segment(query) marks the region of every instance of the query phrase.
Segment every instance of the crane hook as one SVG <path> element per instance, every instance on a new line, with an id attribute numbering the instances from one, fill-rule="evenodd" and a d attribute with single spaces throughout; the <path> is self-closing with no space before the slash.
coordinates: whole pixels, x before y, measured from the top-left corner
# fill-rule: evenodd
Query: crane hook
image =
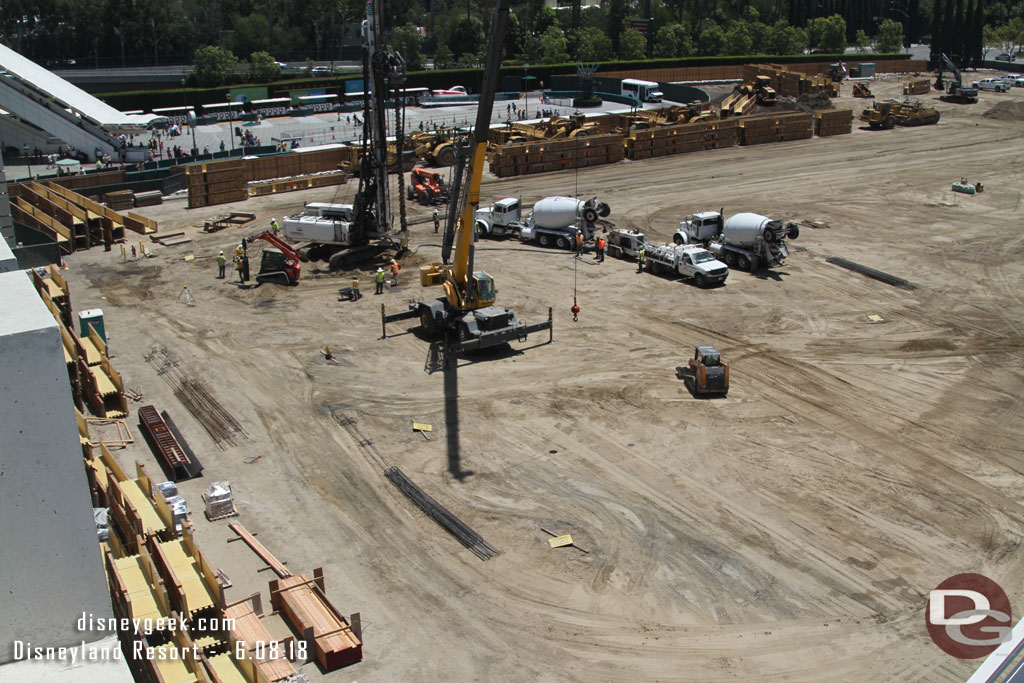
<path id="1" fill-rule="evenodd" d="M 572 308 L 571 306 L 571 311 L 573 315 L 573 321 L 576 322 L 578 321 L 578 316 L 580 312 L 581 308 L 577 303 L 575 296 L 574 301 Z"/>

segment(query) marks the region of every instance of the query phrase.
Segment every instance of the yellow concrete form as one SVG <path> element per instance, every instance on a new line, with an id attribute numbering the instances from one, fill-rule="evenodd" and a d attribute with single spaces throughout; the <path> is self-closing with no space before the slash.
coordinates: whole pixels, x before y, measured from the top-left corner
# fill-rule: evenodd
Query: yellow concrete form
<path id="1" fill-rule="evenodd" d="M 82 354 L 85 359 L 88 366 L 97 366 L 101 364 L 103 355 L 90 337 L 85 338 L 79 337 L 78 340 Z M 109 379 L 106 381 L 109 383 Z"/>
<path id="2" fill-rule="evenodd" d="M 212 674 L 216 676 L 219 683 L 253 683 L 243 673 L 238 664 L 231 654 L 225 653 L 206 658 L 206 662 Z"/>
<path id="3" fill-rule="evenodd" d="M 129 612 L 127 616 L 133 619 L 166 619 L 171 615 L 167 601 L 166 594 L 160 595 L 162 588 L 159 584 L 153 585 L 152 579 L 148 577 L 149 570 L 145 567 L 149 557 L 140 554 L 117 559 L 111 559 L 111 565 L 125 591 L 125 596 Z"/>
<path id="4" fill-rule="evenodd" d="M 178 592 L 181 605 L 177 605 L 186 616 L 190 616 L 200 611 L 222 604 L 221 595 L 216 592 L 216 577 L 211 568 L 206 568 L 207 577 L 212 578 L 213 584 L 204 579 L 203 557 L 195 546 L 190 533 L 185 531 L 181 540 L 168 541 L 161 543 L 153 543 L 150 547 L 156 550 L 164 566 L 164 578 L 172 595 Z"/>
<path id="5" fill-rule="evenodd" d="M 126 500 L 130 503 L 137 513 L 142 525 L 141 531 L 147 534 L 158 533 L 166 528 L 152 501 L 142 489 L 138 481 L 134 480 L 124 481 L 115 484 Z"/>

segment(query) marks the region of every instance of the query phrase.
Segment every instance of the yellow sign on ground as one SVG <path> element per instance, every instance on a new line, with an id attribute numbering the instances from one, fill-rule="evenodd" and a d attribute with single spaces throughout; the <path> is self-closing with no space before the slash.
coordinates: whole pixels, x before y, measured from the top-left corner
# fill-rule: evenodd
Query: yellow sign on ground
<path id="1" fill-rule="evenodd" d="M 552 548 L 567 546 L 573 545 L 573 541 L 572 536 L 567 534 L 548 539 L 549 545 Z"/>
<path id="2" fill-rule="evenodd" d="M 884 319 L 880 316 L 876 314 L 872 314 L 867 316 L 868 319 L 873 322 L 882 322 Z"/>
<path id="3" fill-rule="evenodd" d="M 432 432 L 432 425 L 428 424 L 417 423 L 413 422 L 413 428 L 415 431 Z"/>

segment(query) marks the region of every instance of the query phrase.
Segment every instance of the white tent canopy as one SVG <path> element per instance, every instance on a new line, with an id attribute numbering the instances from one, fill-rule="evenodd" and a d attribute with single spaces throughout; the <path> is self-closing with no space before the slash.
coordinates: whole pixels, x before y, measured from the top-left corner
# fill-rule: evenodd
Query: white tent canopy
<path id="1" fill-rule="evenodd" d="M 25 84 L 96 124 L 109 130 L 120 129 L 143 128 L 158 117 L 151 114 L 126 114 L 121 112 L 61 78 L 4 45 L 0 44 L 0 68 L 6 71 L 5 78 L 12 78 Z"/>

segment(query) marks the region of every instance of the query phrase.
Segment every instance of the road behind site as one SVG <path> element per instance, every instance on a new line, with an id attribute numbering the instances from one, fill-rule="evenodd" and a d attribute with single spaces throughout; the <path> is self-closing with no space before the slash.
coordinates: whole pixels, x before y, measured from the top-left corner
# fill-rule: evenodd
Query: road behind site
<path id="1" fill-rule="evenodd" d="M 538 334 L 495 358 L 463 358 L 454 371 L 436 371 L 436 350 L 401 323 L 381 340 L 380 303 L 393 311 L 434 292 L 420 289 L 415 269 L 440 255 L 427 208 L 411 205 L 413 255 L 403 260 L 402 286 L 373 297 L 368 266 L 359 303 L 338 300 L 353 273 L 319 274 L 307 263 L 297 288 L 217 281 L 214 254 L 309 201 L 350 201 L 355 184 L 251 200 L 238 207 L 258 214 L 257 225 L 206 234 L 194 228 L 218 209 L 187 211 L 180 201 L 139 211 L 196 238 L 190 245 L 151 248 L 157 258 L 122 262 L 117 251 L 73 253 L 68 274 L 75 309 L 103 308 L 115 367 L 149 402 L 169 411 L 206 467 L 205 478 L 178 485 L 195 511 L 210 480 L 231 480 L 243 524 L 295 572 L 324 566 L 328 593 L 342 611 L 363 614 L 364 662 L 322 678 L 335 681 L 889 680 L 963 681 L 974 665 L 943 654 L 928 638 L 923 612 L 928 591 L 957 572 L 981 572 L 1003 585 L 1013 605 L 1024 605 L 1020 548 L 1022 516 L 1022 346 L 1021 121 L 982 117 L 995 102 L 1024 103 L 1023 89 L 964 106 L 940 103 L 940 125 L 882 131 L 855 128 L 852 135 L 714 151 L 519 178 L 484 179 L 483 202 L 520 194 L 527 204 L 554 193 L 599 198 L 612 206 L 610 220 L 667 242 L 684 215 L 701 210 L 749 211 L 804 223 L 786 264 L 759 276 L 736 271 L 721 288 L 702 290 L 610 258 L 603 263 L 508 240 L 479 242 L 474 267 L 494 275 L 499 301 L 530 323 L 555 309 L 554 345 Z M 235 445 L 219 448 L 184 409 L 144 357 L 161 345 L 203 383 L 246 429 Z M 386 480 L 358 438 L 372 439 L 373 447 L 502 552 L 483 563 L 419 511 Z M 733 366 L 728 399 L 694 399 L 673 373 L 699 343 L 713 343 Z M 232 576 L 231 532 L 194 514 L 198 540 L 213 563 Z M 907 279 L 916 289 L 896 288 L 829 264 L 834 255 Z M 970 198 L 949 191 L 960 178 L 984 183 L 984 192 Z M 572 536 L 580 547 L 551 549 L 541 528 Z M 159 468 L 142 442 L 117 454 Z M 875 94 L 895 96 L 900 83 L 877 81 Z M 429 438 L 412 430 L 412 422 L 432 424 Z M 568 312 L 575 296 L 582 310 L 576 323 Z M 353 417 L 359 437 L 338 424 Z M 186 284 L 195 302 L 188 306 L 179 296 Z"/>

